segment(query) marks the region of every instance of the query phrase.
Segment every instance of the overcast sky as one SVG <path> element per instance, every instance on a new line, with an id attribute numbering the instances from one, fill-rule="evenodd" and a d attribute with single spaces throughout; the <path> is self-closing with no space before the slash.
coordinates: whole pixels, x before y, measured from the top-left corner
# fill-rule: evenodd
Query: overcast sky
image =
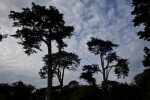
<path id="1" fill-rule="evenodd" d="M 64 19 L 67 25 L 73 26 L 75 28 L 74 32 L 74 36 L 70 39 L 66 39 L 68 46 L 65 50 L 67 51 L 76 53 L 81 59 L 81 63 L 79 67 L 75 72 L 69 71 L 65 71 L 65 76 L 64 83 L 67 84 L 72 80 L 76 80 L 80 82 L 80 84 L 86 84 L 85 80 L 80 80 L 79 77 L 81 72 L 82 66 L 86 64 L 100 64 L 100 60 L 99 56 L 96 56 L 88 51 L 86 44 L 90 39 L 90 37 L 96 37 L 105 40 L 109 40 L 115 43 L 119 44 L 119 46 L 116 50 L 118 55 L 124 58 L 129 59 L 129 67 L 130 71 L 128 77 L 124 79 L 117 79 L 115 75 L 111 72 L 109 79 L 118 81 L 123 82 L 128 82 L 128 83 L 132 82 L 132 78 L 137 74 L 143 71 L 144 68 L 141 62 L 144 54 L 143 50 L 144 46 L 148 46 L 148 42 L 138 39 L 136 32 L 143 29 L 141 25 L 140 27 L 134 29 L 132 21 L 134 17 L 130 14 L 133 9 L 130 4 L 130 0 L 0 0 L 0 24 L 1 30 L 0 28 L 0 33 L 6 34 L 6 33 L 10 35 L 15 33 L 16 28 L 12 26 L 13 21 L 8 18 L 8 16 L 11 10 L 16 11 L 21 11 L 22 8 L 27 7 L 31 8 L 31 3 L 34 2 L 37 4 L 47 6 L 55 6 L 60 12 L 64 14 Z M 40 79 L 38 73 L 40 69 L 43 65 L 42 58 L 47 52 L 47 48 L 43 43 L 42 49 L 43 51 L 36 54 L 30 55 L 32 56 L 27 56 L 24 52 L 21 45 L 17 44 L 17 40 L 9 36 L 9 37 L 0 43 L 0 83 L 10 83 L 15 82 L 20 80 L 28 84 L 36 85 L 37 88 L 44 87 L 47 85 L 47 80 L 43 79 Z M 97 83 L 100 84 L 102 80 L 102 76 L 99 74 L 94 77 L 97 77 Z M 58 85 L 57 78 L 54 78 L 53 85 Z M 53 43 L 53 52 L 57 51 L 55 43 Z"/>

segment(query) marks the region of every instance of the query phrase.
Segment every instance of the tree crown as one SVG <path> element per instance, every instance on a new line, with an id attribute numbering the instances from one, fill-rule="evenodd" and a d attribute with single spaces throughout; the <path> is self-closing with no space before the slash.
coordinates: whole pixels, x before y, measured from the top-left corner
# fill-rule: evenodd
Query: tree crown
<path id="1" fill-rule="evenodd" d="M 59 10 L 52 6 L 50 6 L 47 8 L 44 6 L 37 5 L 33 3 L 31 8 L 24 8 L 23 7 L 22 12 L 19 12 L 11 11 L 9 17 L 10 18 L 14 20 L 13 26 L 16 27 L 21 27 L 21 29 L 19 29 L 15 32 L 17 33 L 13 35 L 12 36 L 16 38 L 20 38 L 22 40 L 19 42 L 18 43 L 24 46 L 22 47 L 27 50 L 24 52 L 27 53 L 29 55 L 33 53 L 36 53 L 35 49 L 42 50 L 40 49 L 41 43 L 41 42 L 45 42 L 48 46 L 51 41 L 52 40 L 56 40 L 57 43 L 64 42 L 61 40 L 67 37 L 71 37 L 73 30 L 74 30 L 72 26 L 65 26 L 65 23 L 63 19 L 63 14 L 59 13 Z"/>
<path id="2" fill-rule="evenodd" d="M 97 55 L 98 54 L 105 55 L 113 50 L 113 47 L 118 47 L 118 44 L 114 44 L 110 41 L 103 41 L 103 40 L 92 37 L 91 40 L 92 41 L 87 42 L 87 44 L 89 51 L 90 51 L 95 54 Z"/>
<path id="3" fill-rule="evenodd" d="M 134 10 L 130 13 L 133 15 L 135 15 L 135 18 L 133 19 L 134 27 L 138 26 L 143 25 L 145 26 L 143 31 L 140 31 L 136 34 L 138 35 L 140 39 L 144 39 L 145 40 L 150 41 L 150 0 L 132 0 L 132 6 L 134 6 Z"/>

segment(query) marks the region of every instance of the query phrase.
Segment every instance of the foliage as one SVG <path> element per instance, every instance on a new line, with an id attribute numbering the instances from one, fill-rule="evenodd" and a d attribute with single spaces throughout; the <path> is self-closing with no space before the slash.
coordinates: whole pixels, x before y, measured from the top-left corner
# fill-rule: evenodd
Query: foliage
<path id="1" fill-rule="evenodd" d="M 30 100 L 30 99 L 32 96 L 33 90 L 34 92 L 35 87 L 29 84 L 26 84 L 20 81 L 16 82 L 15 82 L 10 85 L 8 84 L 0 84 L 0 96 L 1 94 L 0 98 L 1 100 L 1 96 L 4 97 L 9 100 Z"/>
<path id="2" fill-rule="evenodd" d="M 53 53 L 52 56 L 53 62 L 52 60 L 53 73 L 53 77 L 55 74 L 58 78 L 59 83 L 60 81 L 60 85 L 63 85 L 64 73 L 65 69 L 70 70 L 74 70 L 72 71 L 76 70 L 76 69 L 79 65 L 80 64 L 80 60 L 78 56 L 79 55 L 74 54 L 76 53 L 70 53 L 72 52 L 69 53 L 65 51 L 60 51 L 62 52 Z M 41 70 L 40 68 L 39 76 L 40 74 L 41 78 L 47 78 L 48 62 L 48 55 L 45 55 L 45 57 L 43 57 L 44 65 L 42 68 Z"/>
<path id="3" fill-rule="evenodd" d="M 59 92 L 56 94 L 55 95 L 55 100 L 141 100 L 141 98 L 139 94 L 139 90 L 136 86 L 132 85 L 129 85 L 125 83 L 121 83 L 114 81 L 108 81 L 109 90 L 107 94 L 106 94 L 102 88 L 103 87 L 99 87 L 84 85 L 75 85 L 74 87 L 70 87 L 67 85 Z"/>
<path id="4" fill-rule="evenodd" d="M 73 34 L 70 33 L 73 31 L 73 27 L 71 26 L 66 26 L 64 25 L 65 23 L 63 19 L 63 14 L 59 13 L 58 9 L 52 6 L 49 6 L 49 8 L 47 8 L 44 6 L 37 5 L 33 3 L 32 4 L 32 9 L 28 8 L 29 7 L 21 9 L 24 11 L 20 12 L 11 11 L 9 17 L 10 18 L 14 20 L 14 22 L 13 26 L 16 27 L 21 27 L 21 29 L 19 29 L 15 32 L 17 33 L 13 35 L 12 36 L 16 38 L 20 38 L 22 40 L 19 42 L 18 43 L 24 46 L 22 47 L 27 50 L 24 51 L 29 55 L 33 53 L 36 53 L 35 49 L 37 49 L 41 51 L 40 46 L 41 46 L 41 42 L 45 42 L 48 46 L 51 41 L 51 40 L 55 40 L 59 43 L 60 40 L 64 38 L 69 37 Z"/>
<path id="5" fill-rule="evenodd" d="M 141 87 L 139 87 L 146 84 L 145 81 L 142 80 L 137 83 L 141 85 L 129 85 L 126 83 L 121 83 L 114 81 L 108 81 L 107 84 L 109 88 L 108 91 L 108 93 L 106 94 L 101 86 L 97 87 L 90 85 L 91 86 L 85 85 L 79 85 L 79 82 L 78 82 L 74 80 L 70 82 L 59 91 L 57 91 L 53 92 L 53 99 L 56 100 L 147 100 L 149 99 L 144 99 L 144 97 L 141 98 L 141 94 L 142 94 L 147 93 L 145 91 L 142 93 L 142 90 L 141 92 L 138 90 L 143 88 Z M 0 84 L 0 100 L 4 100 L 1 98 L 8 97 L 5 99 L 10 100 L 45 100 L 45 98 L 47 90 L 46 90 L 47 88 L 34 89 L 33 90 L 34 86 L 27 84 L 24 83 L 20 81 L 19 82 L 15 82 L 10 85 L 8 84 Z M 146 71 L 147 75 L 147 79 L 149 74 Z M 148 70 L 147 70 L 148 72 L 150 71 Z M 141 82 L 142 82 L 144 83 L 140 83 Z M 54 86 L 53 88 L 55 88 Z M 147 89 L 148 91 L 148 88 Z"/>
<path id="6" fill-rule="evenodd" d="M 89 51 L 95 54 L 96 56 L 98 54 L 105 55 L 109 52 L 113 50 L 113 47 L 118 47 L 118 45 L 116 44 L 114 44 L 110 41 L 103 41 L 103 40 L 92 37 L 91 36 L 91 41 L 87 42 L 88 47 Z"/>
<path id="7" fill-rule="evenodd" d="M 85 80 L 91 85 L 96 86 L 96 80 L 93 76 L 93 74 L 99 71 L 98 65 L 93 65 L 95 64 L 91 65 L 86 65 L 82 67 L 82 70 L 85 71 L 87 71 L 82 73 L 81 72 L 80 79 L 84 79 Z"/>
<path id="8" fill-rule="evenodd" d="M 134 10 L 130 13 L 133 15 L 135 15 L 135 18 L 133 19 L 134 27 L 141 26 L 139 25 L 144 25 L 144 30 L 142 31 L 140 31 L 136 34 L 138 35 L 140 39 L 144 39 L 145 40 L 150 41 L 150 0 L 132 0 L 132 5 L 134 8 Z"/>
<path id="9" fill-rule="evenodd" d="M 12 87 L 13 97 L 14 100 L 20 100 L 21 97 L 22 99 L 23 100 L 29 100 L 32 95 L 32 93 L 35 88 L 34 86 L 27 84 L 29 85 L 22 83 L 24 82 L 19 81 L 19 82 L 12 83 Z"/>
<path id="10" fill-rule="evenodd" d="M 68 37 L 69 39 L 72 35 L 73 30 L 74 30 L 72 26 L 65 26 L 65 22 L 63 19 L 63 14 L 60 13 L 59 10 L 52 6 L 50 6 L 47 8 L 44 6 L 37 5 L 33 3 L 31 8 L 24 8 L 23 7 L 22 12 L 19 12 L 11 11 L 9 17 L 10 18 L 14 20 L 13 26 L 15 27 L 19 27 L 19 29 L 17 29 L 16 34 L 12 35 L 10 35 L 18 39 L 18 37 L 21 41 L 17 42 L 23 46 L 23 49 L 25 49 L 25 53 L 29 55 L 38 52 L 35 50 L 39 50 L 42 51 L 41 48 L 41 46 L 42 42 L 46 44 L 48 49 L 48 61 L 49 59 L 48 68 L 48 90 L 47 99 L 50 100 L 52 99 L 52 73 L 53 75 L 52 68 L 52 55 L 51 57 L 52 51 L 52 41 L 54 40 L 59 44 L 65 44 L 62 40 Z"/>
<path id="11" fill-rule="evenodd" d="M 7 34 L 2 35 L 1 33 L 0 35 L 0 41 L 2 41 L 2 39 L 7 38 Z"/>
<path id="12" fill-rule="evenodd" d="M 100 90 L 96 87 L 84 85 L 76 85 L 78 86 L 71 87 L 65 86 L 57 95 L 56 93 L 55 100 L 99 100 L 99 99 L 102 95 L 101 90 Z"/>
<path id="13" fill-rule="evenodd" d="M 71 87 L 69 88 L 74 87 L 80 85 L 78 84 L 80 83 L 75 80 L 69 82 L 68 87 Z"/>
<path id="14" fill-rule="evenodd" d="M 8 84 L 1 83 L 0 86 L 0 100 L 3 98 L 10 99 L 11 99 L 12 93 L 11 95 L 12 89 L 12 87 Z"/>
<path id="15" fill-rule="evenodd" d="M 109 99 L 107 100 L 142 100 L 140 96 L 140 94 L 139 90 L 136 86 L 132 85 L 128 85 L 127 83 L 116 83 L 114 80 L 112 85 L 112 82 L 110 81 L 108 82 L 109 86 L 111 85 L 111 88 L 110 86 L 109 89 L 109 93 L 104 97 L 108 98 L 107 97 L 108 94 Z M 115 82 L 115 84 L 113 83 Z"/>
<path id="16" fill-rule="evenodd" d="M 103 77 L 103 79 L 105 86 L 105 90 L 106 88 L 106 86 L 110 71 L 111 71 L 113 67 L 114 69 L 114 71 L 118 78 L 124 77 L 128 76 L 128 70 L 129 72 L 128 64 L 129 64 L 127 59 L 124 59 L 120 57 L 116 54 L 117 53 L 113 51 L 113 48 L 117 48 L 118 46 L 118 44 L 115 44 L 110 41 L 103 41 L 103 40 L 92 37 L 91 40 L 92 41 L 87 42 L 88 50 L 96 55 L 100 55 L 101 67 L 100 69 L 99 67 L 99 72 L 101 72 Z M 106 65 L 105 63 L 106 61 Z"/>
<path id="17" fill-rule="evenodd" d="M 2 39 L 7 38 L 7 34 L 1 34 L 0 32 L 0 41 L 2 41 Z"/>
<path id="18" fill-rule="evenodd" d="M 142 61 L 144 66 L 146 67 L 150 67 L 150 49 L 146 47 L 144 49 L 145 55 L 144 56 L 144 60 Z"/>
<path id="19" fill-rule="evenodd" d="M 134 82 L 136 86 L 140 89 L 140 91 L 142 98 L 144 98 L 147 100 L 149 99 L 146 99 L 146 98 L 150 98 L 150 76 L 149 78 L 150 74 L 150 69 L 145 69 L 143 73 L 137 74 L 134 78 Z"/>
<path id="20" fill-rule="evenodd" d="M 46 88 L 39 88 L 41 89 L 35 89 L 37 90 L 33 93 L 32 97 L 32 100 L 45 100 L 46 92 Z"/>

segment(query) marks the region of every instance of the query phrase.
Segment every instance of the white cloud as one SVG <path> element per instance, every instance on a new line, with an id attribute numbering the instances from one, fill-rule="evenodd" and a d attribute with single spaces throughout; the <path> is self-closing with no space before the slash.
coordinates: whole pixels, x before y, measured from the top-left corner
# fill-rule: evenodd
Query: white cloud
<path id="1" fill-rule="evenodd" d="M 72 80 L 71 74 L 74 74 L 73 79 L 76 79 L 82 83 L 86 83 L 82 81 L 84 80 L 79 80 L 78 78 L 81 72 L 82 66 L 85 64 L 100 64 L 99 57 L 98 57 L 88 51 L 86 43 L 90 40 L 90 37 L 96 37 L 101 39 L 113 41 L 115 43 L 117 43 L 121 46 L 117 49 L 117 53 L 122 57 L 129 59 L 130 65 L 130 73 L 128 78 L 125 80 L 131 82 L 133 76 L 142 71 L 143 69 L 141 61 L 143 56 L 143 50 L 144 46 L 148 46 L 148 43 L 144 42 L 143 40 L 139 40 L 135 33 L 138 30 L 143 28 L 133 28 L 132 23 L 133 16 L 129 15 L 132 10 L 131 6 L 127 1 L 121 0 L 110 1 L 106 0 L 71 0 L 67 1 L 63 0 L 50 0 L 41 1 L 33 0 L 29 1 L 21 0 L 12 0 L 14 1 L 6 0 L 1 0 L 0 9 L 1 12 L 0 17 L 0 26 L 1 27 L 0 33 L 5 33 L 14 34 L 16 29 L 16 28 L 12 27 L 12 21 L 8 17 L 10 10 L 19 11 L 24 7 L 31 7 L 31 1 L 41 5 L 52 6 L 56 6 L 60 12 L 64 14 L 64 19 L 67 25 L 74 26 L 75 30 L 74 33 L 75 35 L 70 39 L 65 40 L 68 46 L 65 50 L 77 53 L 81 59 L 81 65 L 76 72 L 72 72 L 66 71 L 65 76 L 66 76 L 65 80 L 65 84 Z M 10 82 L 19 80 L 23 80 L 31 83 L 43 87 L 47 84 L 45 80 L 41 80 L 38 74 L 39 69 L 43 66 L 42 57 L 47 53 L 47 49 L 46 45 L 43 45 L 42 48 L 43 51 L 33 55 L 29 57 L 23 52 L 22 46 L 16 43 L 18 40 L 9 37 L 9 38 L 5 40 L 0 43 L 0 69 L 1 67 L 0 76 L 0 81 L 5 82 Z M 53 52 L 57 51 L 56 43 L 53 43 Z M 116 79 L 114 74 L 111 74 L 109 79 Z M 100 83 L 100 74 L 96 76 Z M 56 77 L 54 80 L 54 84 L 58 84 Z"/>
<path id="2" fill-rule="evenodd" d="M 113 9 L 115 8 L 111 8 L 108 12 L 108 16 L 110 19 L 113 15 L 115 10 Z"/>

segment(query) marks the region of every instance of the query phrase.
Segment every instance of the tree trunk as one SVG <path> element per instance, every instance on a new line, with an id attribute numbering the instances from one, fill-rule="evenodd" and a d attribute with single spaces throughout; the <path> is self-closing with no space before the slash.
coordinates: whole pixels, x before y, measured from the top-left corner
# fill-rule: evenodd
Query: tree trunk
<path id="1" fill-rule="evenodd" d="M 48 63 L 49 61 L 48 66 L 48 79 L 47 83 L 48 81 L 47 95 L 47 100 L 52 100 L 52 82 L 53 78 L 52 80 L 53 76 L 52 65 L 52 53 L 51 40 L 50 43 L 48 45 Z"/>
<path id="2" fill-rule="evenodd" d="M 103 79 L 103 83 L 104 91 L 107 92 L 107 85 L 106 72 L 105 73 L 106 70 L 104 66 L 104 62 L 103 55 L 100 54 L 100 57 L 102 69 L 103 73 L 102 71 Z"/>
<path id="3" fill-rule="evenodd" d="M 60 86 L 61 84 L 61 88 L 62 90 L 63 86 L 64 74 L 65 67 L 63 67 L 62 77 L 61 79 L 61 83 Z"/>

